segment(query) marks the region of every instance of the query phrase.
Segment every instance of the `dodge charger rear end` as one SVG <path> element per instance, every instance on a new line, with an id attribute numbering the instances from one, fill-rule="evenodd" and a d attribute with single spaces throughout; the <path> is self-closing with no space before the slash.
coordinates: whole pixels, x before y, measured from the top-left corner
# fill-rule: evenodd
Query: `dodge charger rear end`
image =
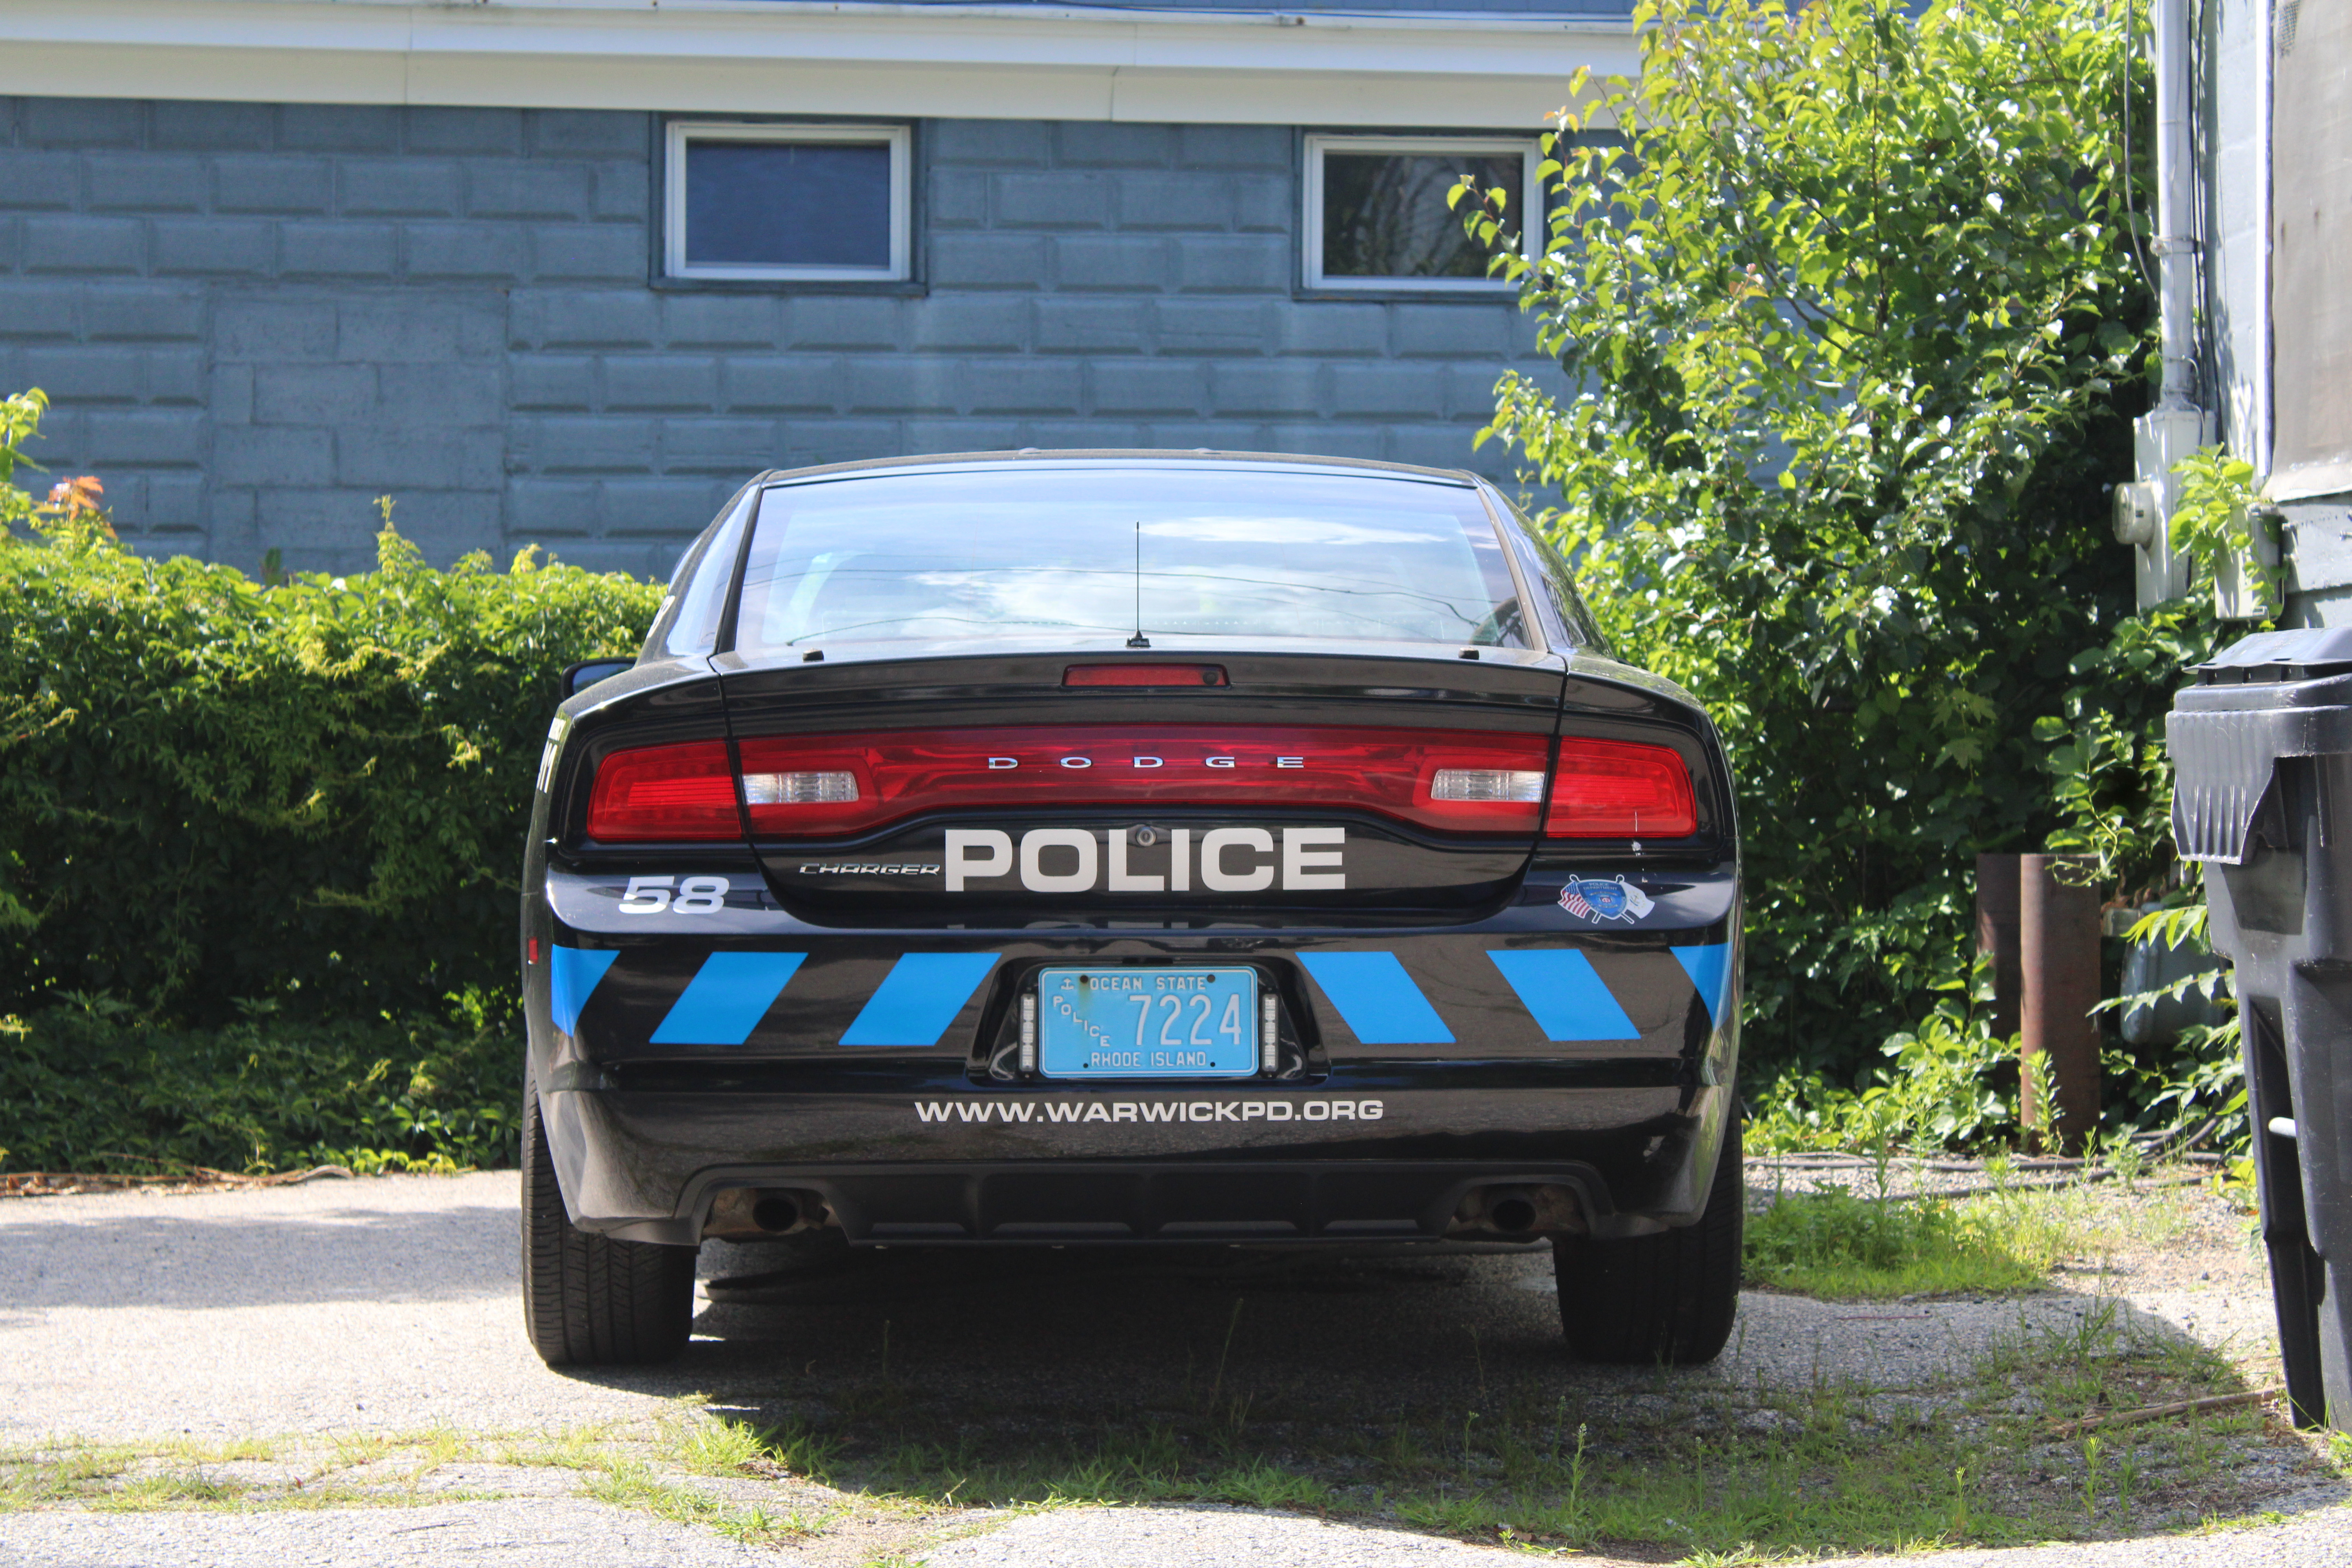
<path id="1" fill-rule="evenodd" d="M 524 1294 L 530 1337 L 550 1363 L 628 1363 L 674 1355 L 688 1339 L 696 1247 L 704 1237 L 954 1247 L 1551 1243 L 1570 1349 L 1598 1361 L 1706 1360 L 1721 1349 L 1736 1307 L 1741 1202 L 1735 1085 L 1740 896 L 1732 795 L 1717 736 L 1686 692 L 1611 658 L 1559 557 L 1493 488 L 1469 475 L 1343 460 L 1200 453 L 1031 453 L 856 464 L 761 476 L 689 549 L 641 657 L 562 703 L 541 763 L 520 920 L 530 1041 L 525 1090 Z"/>

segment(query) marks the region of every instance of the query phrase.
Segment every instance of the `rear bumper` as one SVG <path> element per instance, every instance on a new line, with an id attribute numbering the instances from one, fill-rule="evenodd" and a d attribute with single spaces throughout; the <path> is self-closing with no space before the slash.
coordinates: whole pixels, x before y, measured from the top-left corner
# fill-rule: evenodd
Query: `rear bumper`
<path id="1" fill-rule="evenodd" d="M 852 1243 L 886 1245 L 1327 1242 L 1433 1239 L 1443 1236 L 1472 1194 L 1493 1187 L 1568 1187 L 1588 1209 L 1607 1192 L 1596 1171 L 1582 1164 L 1525 1165 L 1498 1163 L 1310 1162 L 1172 1164 L 1147 1162 L 983 1164 L 952 1163 L 772 1169 L 751 1167 L 705 1172 L 694 1184 L 705 1195 L 730 1186 L 782 1187 L 818 1194 Z"/>
<path id="2" fill-rule="evenodd" d="M 1633 1235 L 1697 1218 L 1732 1100 L 1730 1089 L 1675 1081 L 1570 1087 L 1531 1064 L 1445 1064 L 1446 1078 L 1489 1078 L 1487 1087 L 1433 1087 L 1430 1068 L 1340 1071 L 1310 1087 L 1251 1083 L 1206 1089 L 1023 1088 L 975 1094 L 966 1081 L 838 1084 L 825 1089 L 551 1088 L 541 1098 L 562 1184 L 579 1226 L 631 1239 L 684 1245 L 699 1240 L 717 1195 L 733 1187 L 786 1188 L 819 1194 L 853 1242 L 888 1244 L 1409 1240 L 1444 1236 L 1467 1194 L 1490 1186 L 1560 1186 L 1574 1192 L 1582 1226 L 1597 1236 Z"/>
<path id="3" fill-rule="evenodd" d="M 1642 874 L 1647 913 L 1622 918 L 1563 902 L 1561 874 L 1530 875 L 1514 902 L 1479 920 L 1436 925 L 1368 918 L 1354 925 L 1165 920 L 847 930 L 806 924 L 756 892 L 700 912 L 619 913 L 627 879 L 550 876 L 525 899 L 526 982 L 531 1065 L 562 1189 L 577 1225 L 633 1240 L 695 1243 L 718 1194 L 736 1187 L 815 1192 L 852 1239 L 873 1243 L 1198 1241 L 1217 1235 L 1304 1241 L 1439 1236 L 1470 1188 L 1513 1184 L 1566 1188 L 1594 1235 L 1632 1235 L 1698 1217 L 1727 1113 L 1738 1058 L 1738 880 L 1729 869 Z M 1041 964 L 1248 964 L 1277 1011 L 1277 1065 L 1255 1077 L 1210 1082 L 1043 1079 L 999 1069 Z"/>

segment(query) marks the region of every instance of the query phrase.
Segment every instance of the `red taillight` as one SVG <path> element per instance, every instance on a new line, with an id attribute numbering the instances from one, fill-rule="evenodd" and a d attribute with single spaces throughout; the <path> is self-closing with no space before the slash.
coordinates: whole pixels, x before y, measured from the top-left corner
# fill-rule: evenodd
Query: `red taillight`
<path id="1" fill-rule="evenodd" d="M 650 843 L 740 839 L 742 832 L 727 746 L 721 740 L 618 751 L 599 763 L 590 801 L 587 826 L 589 837 L 607 843 Z"/>
<path id="2" fill-rule="evenodd" d="M 820 838 L 865 832 L 923 812 L 1004 806 L 1143 805 L 1361 808 L 1440 830 L 1506 833 L 1533 828 L 1550 744 L 1541 736 L 1356 727 L 1072 726 L 750 739 L 740 743 L 743 796 L 755 835 Z M 616 752 L 600 763 L 588 809 L 588 836 L 606 843 L 701 842 L 737 838 L 742 832 L 726 742 L 709 741 Z M 1571 738 L 1562 742 L 1542 831 L 1552 838 L 1676 838 L 1696 832 L 1694 787 L 1681 755 L 1665 746 Z"/>
<path id="3" fill-rule="evenodd" d="M 1507 790 L 1440 787 L 1439 773 L 1514 773 L 1546 768 L 1550 745 L 1548 736 L 1426 730 L 1339 727 L 1079 726 L 926 731 L 863 736 L 815 735 L 744 740 L 740 751 L 752 830 L 762 837 L 820 837 L 863 832 L 921 812 L 1024 805 L 1210 805 L 1240 809 L 1318 806 L 1370 810 L 1431 828 L 1466 832 L 1533 832 L 1540 806 Z M 787 780 L 846 774 L 833 790 L 796 789 Z"/>
<path id="4" fill-rule="evenodd" d="M 1545 827 L 1546 837 L 1592 838 L 1671 838 L 1686 837 L 1697 831 L 1694 793 L 1688 770 L 1679 754 L 1666 746 L 1570 738 L 1562 741 Z"/>
<path id="5" fill-rule="evenodd" d="M 1063 685 L 1066 687 L 1166 688 L 1223 687 L 1228 684 L 1223 667 L 1211 665 L 1127 663 L 1066 666 Z"/>

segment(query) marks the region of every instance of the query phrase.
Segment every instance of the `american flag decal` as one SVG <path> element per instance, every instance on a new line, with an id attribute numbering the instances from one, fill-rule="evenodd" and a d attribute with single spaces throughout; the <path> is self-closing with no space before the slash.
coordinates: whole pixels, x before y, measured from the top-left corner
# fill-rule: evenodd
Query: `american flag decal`
<path id="1" fill-rule="evenodd" d="M 1591 919 L 1597 918 L 1592 908 L 1578 892 L 1574 884 L 1570 883 L 1562 887 L 1559 900 L 1560 907 L 1571 913 L 1582 918 Z"/>

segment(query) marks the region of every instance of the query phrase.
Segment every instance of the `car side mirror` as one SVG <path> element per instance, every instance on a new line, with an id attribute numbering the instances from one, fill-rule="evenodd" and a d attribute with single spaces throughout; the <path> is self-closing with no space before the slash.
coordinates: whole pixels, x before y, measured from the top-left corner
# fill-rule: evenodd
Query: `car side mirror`
<path id="1" fill-rule="evenodd" d="M 587 688 L 634 668 L 635 660 L 626 658 L 601 658 L 574 663 L 564 669 L 561 679 L 562 695 L 565 700 Z"/>

